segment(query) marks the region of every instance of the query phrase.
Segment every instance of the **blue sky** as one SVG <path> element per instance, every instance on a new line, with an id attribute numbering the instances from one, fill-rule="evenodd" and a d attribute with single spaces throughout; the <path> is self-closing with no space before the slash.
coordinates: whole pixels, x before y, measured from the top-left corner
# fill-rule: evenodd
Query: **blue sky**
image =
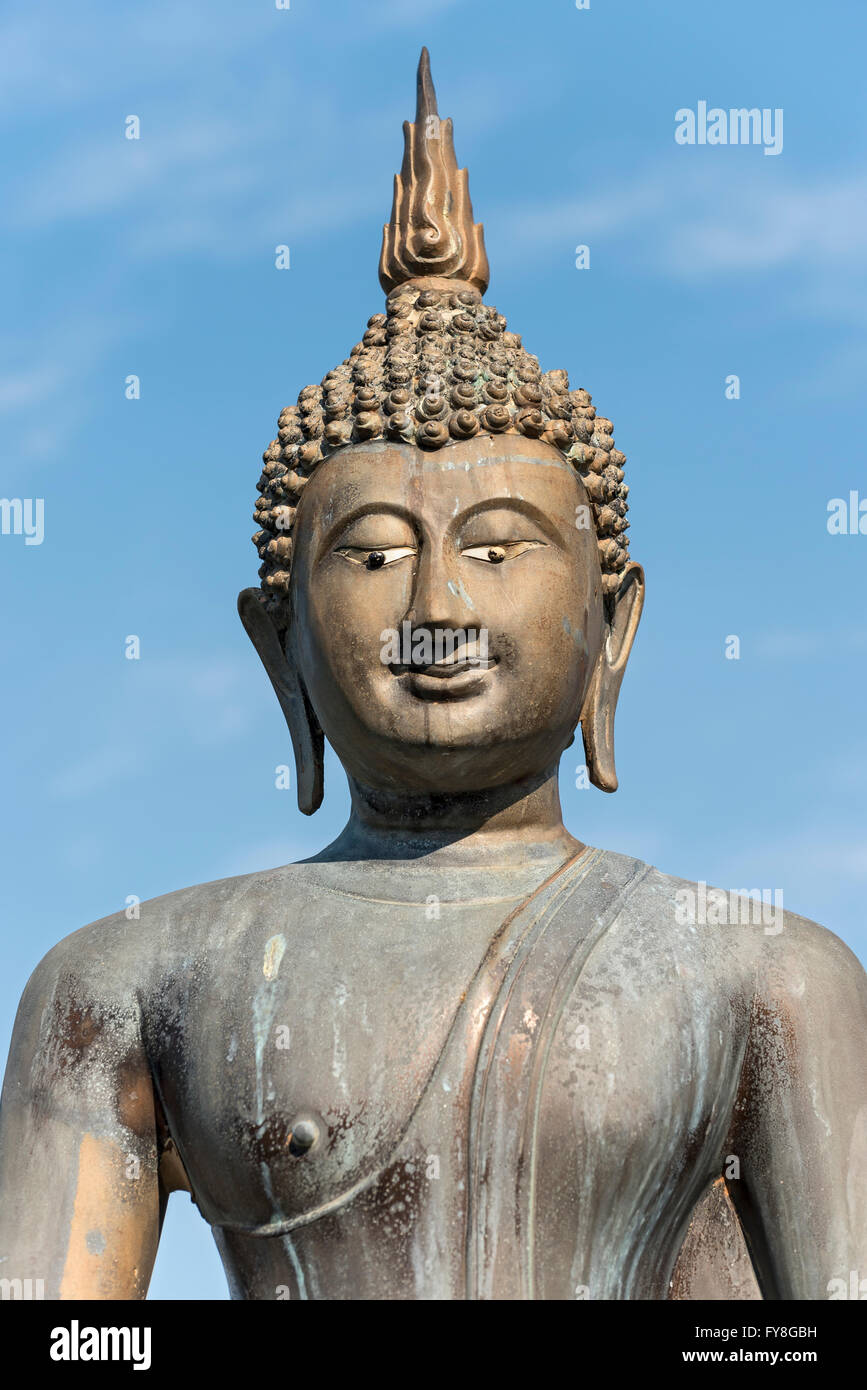
<path id="1" fill-rule="evenodd" d="M 4 769 L 0 1044 L 5 1052 L 19 993 L 36 962 L 59 937 L 140 897 L 301 857 L 330 840 L 343 823 L 348 803 L 340 767 L 329 762 L 324 809 L 307 821 L 273 775 L 290 754 L 278 707 L 235 613 L 236 591 L 257 581 L 251 515 L 261 456 L 281 409 L 346 355 L 382 302 L 376 267 L 422 42 L 429 46 L 442 115 L 450 116 L 493 268 L 489 295 L 546 369 L 563 366 L 613 421 L 631 484 L 632 553 L 648 570 L 648 604 L 618 712 L 618 794 L 575 789 L 573 748 L 561 776 L 566 823 L 579 838 L 649 860 L 666 871 L 728 887 L 782 888 L 786 906 L 828 925 L 867 960 L 863 898 L 867 887 L 864 575 L 867 535 L 828 535 L 828 501 L 867 491 L 864 446 L 867 196 L 863 67 L 865 8 L 778 0 L 699 7 L 694 0 L 519 3 L 515 0 L 296 0 L 283 12 L 267 0 L 6 4 L 0 26 L 0 110 L 5 158 L 2 222 L 5 304 L 0 340 L 1 495 L 45 499 L 44 543 L 1 535 Z M 186 1198 L 174 1198 L 151 1296 L 226 1297 L 215 1248 Z M 698 105 L 783 109 L 784 150 L 675 143 L 675 111 Z M 291 246 L 291 270 L 274 269 L 274 246 Z M 141 637 L 141 660 L 124 659 L 127 635 Z M 141 139 L 123 138 L 127 115 L 140 116 Z M 590 269 L 575 269 L 576 245 L 590 245 Z M 140 400 L 123 395 L 129 374 L 141 377 Z M 727 636 L 740 637 L 740 660 L 725 659 Z M 740 400 L 725 398 L 728 375 L 740 376 Z"/>

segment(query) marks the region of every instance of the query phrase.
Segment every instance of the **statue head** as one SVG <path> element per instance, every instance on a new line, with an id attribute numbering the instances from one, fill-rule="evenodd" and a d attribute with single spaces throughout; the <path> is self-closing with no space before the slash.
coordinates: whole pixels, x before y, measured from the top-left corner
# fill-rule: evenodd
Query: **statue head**
<path id="1" fill-rule="evenodd" d="M 479 791 L 550 776 L 580 721 L 590 780 L 606 791 L 615 791 L 613 713 L 643 603 L 643 573 L 628 556 L 624 456 L 614 447 L 611 422 L 597 415 L 586 390 L 571 391 L 565 371 L 543 372 L 496 310 L 482 301 L 489 275 L 481 225 L 474 224 L 466 171 L 457 169 L 450 121 L 439 118 L 425 49 L 419 66 L 417 121 L 404 124 L 405 156 L 383 242 L 379 276 L 388 299 L 348 358 L 279 415 L 279 435 L 264 452 L 256 512 L 261 588 L 242 591 L 238 608 L 286 714 L 296 756 L 299 805 L 309 815 L 321 802 L 324 734 L 352 778 L 373 793 Z"/>

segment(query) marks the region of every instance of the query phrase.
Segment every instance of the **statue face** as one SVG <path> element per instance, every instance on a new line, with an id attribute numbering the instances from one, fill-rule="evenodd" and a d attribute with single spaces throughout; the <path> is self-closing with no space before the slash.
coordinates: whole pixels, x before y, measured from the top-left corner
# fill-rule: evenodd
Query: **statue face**
<path id="1" fill-rule="evenodd" d="M 367 786 L 384 790 L 447 791 L 493 787 L 547 770 L 572 740 L 605 631 L 596 539 L 581 478 L 552 446 L 518 436 L 478 437 L 429 453 L 411 445 L 381 442 L 352 446 L 320 464 L 304 489 L 294 528 L 291 643 L 298 671 L 320 723 L 348 772 Z"/>

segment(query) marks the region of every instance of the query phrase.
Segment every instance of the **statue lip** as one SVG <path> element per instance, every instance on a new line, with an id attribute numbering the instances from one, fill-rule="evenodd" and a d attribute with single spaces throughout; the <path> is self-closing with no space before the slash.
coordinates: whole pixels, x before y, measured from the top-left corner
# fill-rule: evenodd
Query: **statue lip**
<path id="1" fill-rule="evenodd" d="M 457 658 L 454 657 L 425 665 L 395 665 L 391 667 L 395 674 L 409 673 L 419 675 L 429 675 L 438 678 L 452 679 L 457 675 L 470 670 L 476 671 L 488 669 L 496 664 L 497 658 L 485 659 L 463 657 Z"/>
<path id="2" fill-rule="evenodd" d="M 395 666 L 391 668 L 395 675 L 404 678 L 412 693 L 422 698 L 445 700 L 462 698 L 479 690 L 486 681 L 489 672 L 496 666 L 498 659 L 480 660 L 461 659 L 434 663 L 427 666 Z"/>

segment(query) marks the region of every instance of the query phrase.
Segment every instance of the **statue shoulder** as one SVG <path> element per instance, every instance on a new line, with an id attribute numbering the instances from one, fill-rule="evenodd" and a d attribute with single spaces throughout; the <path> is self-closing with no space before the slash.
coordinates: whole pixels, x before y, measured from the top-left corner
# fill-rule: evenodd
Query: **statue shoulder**
<path id="1" fill-rule="evenodd" d="M 146 900 L 130 894 L 120 910 L 86 925 L 63 938 L 44 955 L 29 979 L 24 997 L 44 996 L 61 988 L 82 998 L 120 1005 L 176 966 L 178 961 L 205 956 L 273 912 L 290 910 L 293 895 L 303 899 L 308 887 L 304 865 L 297 864 L 193 885 Z"/>
<path id="2" fill-rule="evenodd" d="M 867 996 L 867 975 L 854 953 L 833 931 L 785 907 L 782 889 L 727 889 L 666 874 L 649 865 L 642 865 L 634 877 L 635 886 L 624 902 L 623 912 L 628 924 L 643 935 L 645 947 L 669 953 L 671 949 L 704 958 L 713 967 L 742 977 L 745 986 L 765 992 L 822 991 L 827 998 L 862 1000 Z"/>
<path id="3" fill-rule="evenodd" d="M 850 947 L 835 933 L 814 921 L 787 910 L 781 914 L 779 931 L 765 940 L 762 952 L 759 989 L 764 996 L 801 1002 L 807 1013 L 825 1017 L 833 1030 L 858 1019 L 863 1030 L 867 1025 L 867 973 Z"/>

